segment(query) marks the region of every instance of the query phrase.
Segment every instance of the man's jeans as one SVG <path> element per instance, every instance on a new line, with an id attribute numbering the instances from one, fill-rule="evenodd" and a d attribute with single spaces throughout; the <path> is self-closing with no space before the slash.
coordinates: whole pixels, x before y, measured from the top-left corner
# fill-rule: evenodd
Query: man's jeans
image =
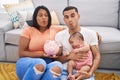
<path id="1" fill-rule="evenodd" d="M 67 80 L 68 74 L 66 70 L 63 70 L 63 72 L 61 76 L 61 80 Z M 95 80 L 93 74 L 90 78 L 86 79 L 83 80 Z M 74 75 L 75 71 L 75 69 L 73 72 Z"/>

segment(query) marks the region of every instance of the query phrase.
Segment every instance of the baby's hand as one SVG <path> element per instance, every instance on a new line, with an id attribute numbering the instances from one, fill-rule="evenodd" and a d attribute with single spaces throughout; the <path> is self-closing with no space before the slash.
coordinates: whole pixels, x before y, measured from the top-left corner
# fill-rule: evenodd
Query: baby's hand
<path id="1" fill-rule="evenodd" d="M 75 80 L 75 76 L 71 74 L 68 75 L 68 80 Z"/>
<path id="2" fill-rule="evenodd" d="M 79 51 L 79 49 L 73 49 L 72 52 L 74 53 L 78 53 Z"/>
<path id="3" fill-rule="evenodd" d="M 67 53 L 63 55 L 67 56 L 71 53 L 70 52 L 65 52 Z"/>

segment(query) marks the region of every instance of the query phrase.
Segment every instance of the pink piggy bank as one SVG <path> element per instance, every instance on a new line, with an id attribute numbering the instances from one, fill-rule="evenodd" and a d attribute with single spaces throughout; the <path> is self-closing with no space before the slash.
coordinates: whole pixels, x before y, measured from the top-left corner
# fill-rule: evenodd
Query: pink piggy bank
<path id="1" fill-rule="evenodd" d="M 58 54 L 59 48 L 58 42 L 57 42 L 53 40 L 47 40 L 44 45 L 44 50 L 47 55 L 56 56 L 57 52 Z"/>

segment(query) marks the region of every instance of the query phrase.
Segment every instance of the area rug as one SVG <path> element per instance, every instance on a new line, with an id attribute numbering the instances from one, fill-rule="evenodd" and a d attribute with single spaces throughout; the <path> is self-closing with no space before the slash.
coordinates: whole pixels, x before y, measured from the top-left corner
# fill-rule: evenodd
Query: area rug
<path id="1" fill-rule="evenodd" d="M 15 64 L 13 63 L 0 63 L 0 80 L 18 80 L 17 76 L 15 72 L 16 68 L 15 70 Z M 120 80 L 120 76 L 118 76 L 118 75 L 114 73 L 111 73 L 107 74 L 109 73 L 95 72 L 95 80 Z"/>

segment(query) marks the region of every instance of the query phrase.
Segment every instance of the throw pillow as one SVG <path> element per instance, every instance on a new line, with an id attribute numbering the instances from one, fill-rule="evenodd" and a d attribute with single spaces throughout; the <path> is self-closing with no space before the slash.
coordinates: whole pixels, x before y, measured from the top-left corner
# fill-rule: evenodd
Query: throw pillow
<path id="1" fill-rule="evenodd" d="M 19 20 L 19 27 L 21 28 L 25 27 L 23 25 L 27 22 L 25 21 L 32 20 L 33 13 L 32 9 L 31 11 L 17 11 L 17 13 Z"/>
<path id="2" fill-rule="evenodd" d="M 34 10 L 34 6 L 33 5 L 32 0 L 28 0 L 21 2 L 18 4 L 5 4 L 3 5 L 5 9 L 8 13 L 10 16 L 10 18 L 14 25 L 15 24 L 16 24 L 17 22 L 18 26 L 12 25 L 15 27 L 13 28 L 18 28 L 19 26 L 19 21 L 18 23 L 19 19 L 17 12 L 18 11 L 27 11 Z"/>
<path id="3" fill-rule="evenodd" d="M 52 25 L 59 25 L 60 24 L 56 13 L 54 12 L 56 11 L 52 11 L 50 12 L 52 19 Z"/>
<path id="4" fill-rule="evenodd" d="M 56 11 L 50 11 L 51 16 L 52 20 L 51 24 L 54 25 L 59 25 L 60 24 L 57 16 L 55 12 Z M 31 20 L 29 19 L 26 20 L 27 23 L 30 27 L 32 24 L 32 17 Z M 30 13 L 29 13 L 28 17 L 31 16 L 33 15 Z M 21 15 L 22 17 L 22 14 Z M 24 18 L 24 15 L 23 16 Z"/>
<path id="5" fill-rule="evenodd" d="M 30 26 L 32 26 L 33 25 L 33 21 L 32 20 L 29 20 L 25 22 Z"/>

